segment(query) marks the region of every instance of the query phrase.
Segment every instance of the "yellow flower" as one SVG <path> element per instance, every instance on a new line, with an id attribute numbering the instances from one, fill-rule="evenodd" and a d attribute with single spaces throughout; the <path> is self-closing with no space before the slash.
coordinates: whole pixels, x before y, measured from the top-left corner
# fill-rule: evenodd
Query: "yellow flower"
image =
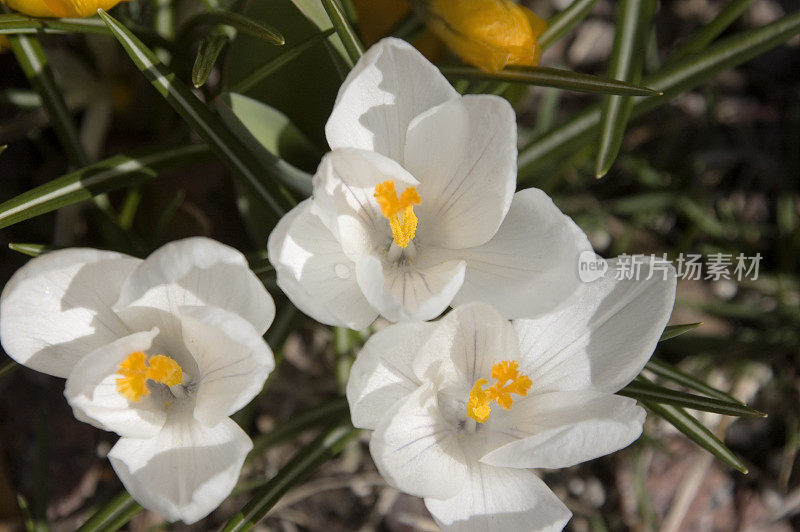
<path id="1" fill-rule="evenodd" d="M 538 64 L 542 52 L 537 40 L 546 28 L 546 22 L 531 11 L 508 0 L 418 0 L 417 5 L 428 26 L 459 56 L 465 61 L 487 72 L 496 72 L 501 70 L 507 65 L 521 65 L 530 66 Z"/>
<path id="2" fill-rule="evenodd" d="M 14 10 L 33 17 L 48 18 L 56 17 L 67 18 L 87 17 L 95 14 L 99 8 L 106 10 L 110 9 L 122 1 L 128 0 L 3 0 L 1 1 Z"/>

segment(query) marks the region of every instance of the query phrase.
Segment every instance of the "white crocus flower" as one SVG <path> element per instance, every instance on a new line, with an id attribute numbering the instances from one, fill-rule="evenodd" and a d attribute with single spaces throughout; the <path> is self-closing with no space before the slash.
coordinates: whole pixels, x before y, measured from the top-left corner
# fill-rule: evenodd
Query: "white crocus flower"
<path id="1" fill-rule="evenodd" d="M 325 156 L 314 178 L 312 195 L 283 218 L 269 238 L 269 253 L 280 287 L 302 311 L 323 323 L 362 329 L 380 315 L 392 321 L 433 319 L 450 305 L 478 300 L 490 302 L 507 318 L 533 317 L 558 306 L 578 287 L 577 265 L 580 253 L 591 248 L 584 234 L 541 190 L 527 189 L 516 193 L 517 133 L 514 110 L 505 99 L 489 95 L 460 96 L 435 67 L 406 42 L 387 38 L 371 48 L 356 64 L 341 88 L 325 131 L 332 151 Z"/>
<path id="2" fill-rule="evenodd" d="M 47 253 L 30 261 L 11 278 L 0 297 L 0 339 L 6 352 L 19 363 L 50 375 L 67 378 L 65 395 L 78 419 L 122 436 L 109 453 L 111 463 L 129 493 L 145 507 L 172 521 L 196 522 L 218 506 L 232 490 L 252 444 L 246 433 L 228 417 L 249 402 L 261 389 L 274 364 L 273 355 L 262 337 L 275 316 L 273 301 L 240 252 L 209 239 L 193 238 L 165 245 L 143 260 L 113 252 L 74 248 Z"/>
<path id="3" fill-rule="evenodd" d="M 426 506 L 444 531 L 560 530 L 571 517 L 567 508 L 529 468 L 565 468 L 624 448 L 639 437 L 646 414 L 633 400 L 613 394 L 638 375 L 652 353 L 671 312 L 675 294 L 674 270 L 668 280 L 617 281 L 608 276 L 582 286 L 567 307 L 531 320 L 507 321 L 486 303 L 476 302 L 457 307 L 437 323 L 406 322 L 389 326 L 370 338 L 354 363 L 346 392 L 355 426 L 373 430 L 370 451 L 383 478 L 401 491 L 425 498 Z"/>

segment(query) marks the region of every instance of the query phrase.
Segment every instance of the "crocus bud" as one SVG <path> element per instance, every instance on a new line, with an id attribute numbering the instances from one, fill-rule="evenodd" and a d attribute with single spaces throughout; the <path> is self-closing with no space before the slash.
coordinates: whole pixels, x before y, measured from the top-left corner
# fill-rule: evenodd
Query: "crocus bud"
<path id="1" fill-rule="evenodd" d="M 465 61 L 487 72 L 496 72 L 501 70 L 507 65 L 521 65 L 530 66 L 538 64 L 541 53 L 538 37 L 546 30 L 546 22 L 529 10 L 509 0 L 417 0 L 415 4 L 418 11 L 431 29 L 459 56 Z"/>

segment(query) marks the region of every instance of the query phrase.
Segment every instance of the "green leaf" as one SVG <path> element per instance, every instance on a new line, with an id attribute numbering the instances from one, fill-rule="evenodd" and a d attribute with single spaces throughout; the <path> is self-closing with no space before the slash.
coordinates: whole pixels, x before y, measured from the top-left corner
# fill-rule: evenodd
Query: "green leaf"
<path id="1" fill-rule="evenodd" d="M 710 386 L 693 376 L 683 372 L 673 366 L 655 358 L 651 358 L 646 365 L 645 368 L 660 377 L 722 401 L 743 405 L 739 400 L 727 393 Z"/>
<path id="2" fill-rule="evenodd" d="M 356 63 L 364 53 L 364 47 L 353 28 L 350 24 L 342 7 L 337 0 L 321 0 L 324 8 L 332 24 L 343 44 L 352 65 Z"/>
<path id="3" fill-rule="evenodd" d="M 44 253 L 58 248 L 49 245 L 28 243 L 9 243 L 8 246 L 10 249 L 31 257 L 36 257 Z"/>
<path id="4" fill-rule="evenodd" d="M 663 92 L 663 96 L 653 96 L 641 99 L 633 105 L 632 117 L 639 116 L 666 103 L 675 96 L 707 81 L 723 71 L 745 62 L 779 45 L 800 32 L 800 10 L 763 27 L 737 33 L 710 46 L 702 53 L 682 59 L 645 78 L 642 84 Z M 601 113 L 600 106 L 595 105 L 544 136 L 534 140 L 519 151 L 519 183 L 527 182 L 540 167 L 567 153 L 574 153 L 598 136 Z"/>
<path id="5" fill-rule="evenodd" d="M 218 157 L 250 191 L 270 209 L 276 218 L 282 216 L 291 205 L 292 200 L 279 185 L 278 177 L 273 174 L 270 168 L 264 168 L 258 161 L 226 127 L 219 117 L 211 113 L 208 109 L 175 74 L 165 67 L 152 52 L 127 29 L 103 10 L 98 10 L 101 16 L 134 63 L 151 83 L 173 108 L 195 132 L 203 138 L 211 149 Z M 267 180 L 261 179 L 265 173 L 273 179 Z"/>
<path id="6" fill-rule="evenodd" d="M 727 464 L 741 472 L 747 474 L 748 470 L 740 459 L 729 449 L 709 430 L 684 410 L 678 407 L 645 401 L 641 401 L 644 406 L 674 426 L 687 437 Z"/>
<path id="7" fill-rule="evenodd" d="M 36 37 L 21 35 L 9 37 L 11 49 L 32 87 L 39 93 L 54 130 L 72 165 L 79 167 L 86 166 L 89 162 L 81 144 L 77 129 L 73 121 L 60 90 L 56 84 L 44 50 Z"/>
<path id="8" fill-rule="evenodd" d="M 669 61 L 674 61 L 688 55 L 702 51 L 720 35 L 735 21 L 753 4 L 755 0 L 733 0 L 724 7 L 712 21 L 703 28 L 697 32 L 672 54 Z"/>
<path id="9" fill-rule="evenodd" d="M 263 166 L 271 168 L 273 173 L 287 186 L 306 197 L 311 194 L 311 175 L 286 161 L 291 160 L 302 164 L 311 162 L 311 166 L 316 166 L 321 154 L 289 120 L 285 115 L 267 105 L 242 95 L 225 93 L 217 101 L 217 108 L 223 120 L 230 130 L 254 153 L 260 158 Z"/>
<path id="10" fill-rule="evenodd" d="M 674 390 L 642 380 L 631 382 L 616 394 L 644 401 L 665 404 L 697 410 L 717 413 L 730 416 L 767 417 L 763 413 L 745 406 L 737 401 L 733 402 L 710 398 Z"/>
<path id="11" fill-rule="evenodd" d="M 657 91 L 622 81 L 566 70 L 547 67 L 535 67 L 511 66 L 497 73 L 488 73 L 476 68 L 460 66 L 456 67 L 442 67 L 441 71 L 447 77 L 453 79 L 475 79 L 499 82 L 511 82 L 542 86 L 553 87 L 582 92 L 608 94 L 623 94 L 643 96 L 658 94 Z"/>
<path id="12" fill-rule="evenodd" d="M 294 46 L 288 49 L 282 54 L 271 60 L 237 83 L 231 88 L 231 92 L 244 93 L 259 83 L 271 74 L 307 50 L 320 43 L 336 32 L 333 28 L 329 28 Z"/>
<path id="13" fill-rule="evenodd" d="M 615 39 L 607 73 L 609 77 L 631 82 L 638 82 L 641 78 L 641 73 L 646 47 L 646 40 L 656 5 L 656 0 L 623 0 L 619 3 Z M 617 157 L 632 109 L 633 101 L 629 96 L 605 96 L 603 103 L 595 175 L 599 178 L 606 174 Z"/>
<path id="14" fill-rule="evenodd" d="M 6 145 L 0 145 L 0 156 L 8 147 L 7 143 Z"/>
<path id="15" fill-rule="evenodd" d="M 220 11 L 203 12 L 193 16 L 183 25 L 179 32 L 182 36 L 195 28 L 202 25 L 224 25 L 232 27 L 242 32 L 275 45 L 284 45 L 285 39 L 279 31 L 265 24 L 231 11 L 218 10 Z"/>
<path id="16" fill-rule="evenodd" d="M 78 532 L 112 532 L 117 530 L 126 524 L 137 514 L 143 509 L 126 491 L 122 491 L 101 508 L 94 513 L 78 530 Z"/>
<path id="17" fill-rule="evenodd" d="M 189 145 L 150 153 L 135 157 L 119 155 L 70 173 L 24 193 L 12 199 L 0 204 L 0 229 L 19 222 L 92 197 L 110 191 L 139 183 L 157 176 L 159 172 L 180 162 L 197 159 L 208 154 L 208 148 L 204 145 Z"/>
<path id="18" fill-rule="evenodd" d="M 546 49 L 573 28 L 588 15 L 598 0 L 574 0 L 568 7 L 547 21 L 547 28 L 538 39 L 539 43 L 543 50 Z"/>
<path id="19" fill-rule="evenodd" d="M 198 52 L 192 70 L 192 81 L 195 88 L 199 88 L 203 86 L 212 72 L 220 53 L 229 39 L 229 37 L 225 30 L 220 28 L 215 28 L 214 30 L 202 38 L 199 44 Z"/>
<path id="20" fill-rule="evenodd" d="M 14 361 L 9 361 L 0 366 L 0 379 L 12 373 L 21 366 Z"/>
<path id="21" fill-rule="evenodd" d="M 665 327 L 659 340 L 659 342 L 663 341 L 679 336 L 700 326 L 703 322 L 696 322 L 696 323 L 673 325 Z"/>
<path id="22" fill-rule="evenodd" d="M 270 106 L 252 98 L 239 94 L 230 92 L 220 95 L 219 100 L 225 103 L 228 108 L 269 153 L 294 165 L 314 171 L 323 154 L 289 119 L 286 115 Z"/>
<path id="23" fill-rule="evenodd" d="M 251 530 L 267 513 L 290 488 L 298 484 L 326 461 L 338 454 L 350 440 L 358 434 L 358 430 L 348 426 L 340 426 L 325 431 L 309 444 L 296 453 L 289 463 L 285 466 L 262 488 L 253 497 L 224 527 L 223 532 L 238 532 Z"/>

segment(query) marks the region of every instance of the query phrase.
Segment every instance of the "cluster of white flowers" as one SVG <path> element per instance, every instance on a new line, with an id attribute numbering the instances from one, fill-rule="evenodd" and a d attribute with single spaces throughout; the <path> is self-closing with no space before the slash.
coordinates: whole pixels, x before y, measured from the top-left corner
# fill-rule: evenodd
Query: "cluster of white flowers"
<path id="1" fill-rule="evenodd" d="M 498 96 L 459 96 L 436 68 L 405 42 L 386 38 L 367 52 L 345 80 L 325 130 L 331 148 L 314 177 L 314 194 L 284 216 L 267 243 L 279 286 L 299 309 L 322 323 L 363 330 L 380 316 L 395 323 L 372 335 L 355 361 L 346 392 L 355 426 L 373 430 L 370 451 L 380 472 L 396 489 L 422 497 L 441 528 L 451 530 L 560 530 L 571 513 L 530 469 L 567 467 L 623 448 L 640 436 L 645 414 L 634 400 L 613 395 L 641 372 L 669 318 L 675 295 L 676 273 L 644 280 L 616 279 L 611 274 L 583 284 L 578 275 L 579 256 L 592 250 L 584 233 L 539 189 L 516 190 L 517 146 L 515 115 L 510 105 Z M 275 364 L 262 336 L 275 315 L 273 302 L 240 253 L 205 238 L 168 244 L 143 261 L 115 253 L 76 249 L 47 253 L 22 268 L 5 287 L 0 306 L 0 338 L 9 355 L 28 367 L 67 379 L 65 394 L 77 418 L 122 436 L 108 456 L 127 489 L 143 505 L 171 520 L 196 521 L 217 506 L 232 490 L 251 442 L 228 416 L 253 399 Z"/>
<path id="2" fill-rule="evenodd" d="M 218 506 L 232 490 L 252 444 L 246 433 L 228 417 L 257 396 L 275 362 L 263 336 L 276 314 L 273 301 L 240 252 L 206 238 L 194 238 L 168 244 L 143 260 L 112 252 L 76 248 L 51 252 L 31 260 L 8 281 L 0 300 L 0 336 L 4 350 L 16 361 L 38 371 L 66 379 L 65 395 L 78 419 L 122 436 L 109 453 L 110 462 L 130 494 L 139 502 L 170 520 L 197 521 Z"/>

